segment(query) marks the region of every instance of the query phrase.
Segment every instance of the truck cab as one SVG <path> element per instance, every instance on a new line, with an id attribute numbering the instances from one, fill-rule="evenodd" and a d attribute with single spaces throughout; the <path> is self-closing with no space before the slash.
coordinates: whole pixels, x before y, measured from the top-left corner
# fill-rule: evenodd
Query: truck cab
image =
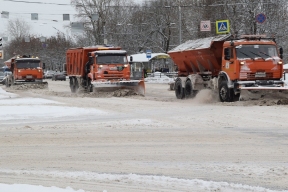
<path id="1" fill-rule="evenodd" d="M 230 41 L 226 41 L 223 46 L 222 69 L 221 73 L 227 73 L 224 75 L 228 78 L 228 87 L 232 87 L 234 84 L 234 90 L 236 93 L 240 91 L 239 88 L 249 87 L 266 86 L 284 87 L 284 82 L 280 80 L 283 74 L 283 65 L 282 56 L 283 52 L 282 48 L 278 49 L 275 42 L 271 39 L 251 38 L 249 35 L 249 38 L 245 38 L 238 40 Z"/>

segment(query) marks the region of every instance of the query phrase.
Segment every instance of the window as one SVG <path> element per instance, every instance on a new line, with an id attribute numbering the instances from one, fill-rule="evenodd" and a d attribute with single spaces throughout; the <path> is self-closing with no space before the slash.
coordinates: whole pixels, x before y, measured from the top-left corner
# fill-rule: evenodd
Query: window
<path id="1" fill-rule="evenodd" d="M 272 45 L 259 45 L 255 44 L 257 45 L 241 45 L 236 47 L 236 52 L 238 60 L 239 59 L 253 59 L 260 58 L 265 59 L 273 57 L 278 57 L 278 55 L 276 47 Z"/>
<path id="2" fill-rule="evenodd" d="M 126 55 L 97 55 L 96 58 L 96 63 L 99 64 L 127 64 L 127 60 Z"/>
<path id="3" fill-rule="evenodd" d="M 31 69 L 35 68 L 40 67 L 40 61 L 38 60 L 17 60 L 16 63 L 16 67 L 19 69 L 26 69 L 31 68 Z"/>

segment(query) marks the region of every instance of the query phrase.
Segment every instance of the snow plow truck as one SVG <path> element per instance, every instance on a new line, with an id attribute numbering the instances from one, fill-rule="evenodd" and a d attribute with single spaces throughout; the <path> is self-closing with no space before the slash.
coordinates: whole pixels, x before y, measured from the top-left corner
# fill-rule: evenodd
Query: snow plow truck
<path id="1" fill-rule="evenodd" d="M 46 88 L 48 87 L 48 83 L 43 81 L 43 69 L 45 69 L 45 64 L 41 62 L 41 61 L 38 57 L 23 55 L 22 56 L 18 55 L 13 57 L 4 63 L 10 69 L 12 73 L 6 77 L 5 82 L 6 87 L 14 86 L 19 85 L 33 85 L 33 86 L 37 85 L 38 88 Z"/>
<path id="2" fill-rule="evenodd" d="M 246 100 L 246 96 L 247 92 L 259 93 L 267 91 L 277 92 L 278 91 L 283 92 L 288 91 L 282 78 L 283 74 L 283 48 L 278 48 L 274 38 L 267 38 L 263 35 L 244 35 L 237 39 L 229 35 L 220 35 L 215 37 L 211 37 L 194 40 L 190 40 L 176 47 L 167 53 L 171 56 L 178 69 L 178 74 L 174 84 L 175 95 L 179 99 L 194 97 L 201 89 L 208 88 L 217 91 L 221 102 L 231 102 L 237 100 Z M 262 97 L 262 94 L 256 94 Z"/>
<path id="3" fill-rule="evenodd" d="M 96 45 L 98 46 L 75 48 L 71 48 L 66 51 L 66 70 L 70 80 L 70 88 L 72 93 L 76 92 L 80 89 L 84 90 L 88 92 L 95 92 L 104 91 L 108 92 L 117 90 L 118 89 L 127 89 L 134 90 L 137 94 L 144 95 L 145 93 L 145 88 L 143 70 L 139 67 L 135 67 L 133 62 L 133 58 L 131 56 L 128 61 L 127 52 L 119 47 L 115 47 L 103 45 Z"/>

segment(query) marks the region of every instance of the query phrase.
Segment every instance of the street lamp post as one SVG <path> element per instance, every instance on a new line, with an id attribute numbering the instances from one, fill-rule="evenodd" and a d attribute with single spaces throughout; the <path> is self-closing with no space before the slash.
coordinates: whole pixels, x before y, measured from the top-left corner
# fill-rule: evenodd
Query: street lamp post
<path id="1" fill-rule="evenodd" d="M 178 20 L 179 34 L 179 44 L 183 43 L 182 42 L 182 24 L 181 20 L 182 22 L 181 7 L 179 3 L 178 8 Z M 171 6 L 165 6 L 165 8 L 171 8 Z"/>
<path id="2" fill-rule="evenodd" d="M 182 42 L 182 24 L 181 19 L 182 21 L 181 12 L 181 7 L 179 4 L 178 8 L 179 16 L 179 46 Z"/>

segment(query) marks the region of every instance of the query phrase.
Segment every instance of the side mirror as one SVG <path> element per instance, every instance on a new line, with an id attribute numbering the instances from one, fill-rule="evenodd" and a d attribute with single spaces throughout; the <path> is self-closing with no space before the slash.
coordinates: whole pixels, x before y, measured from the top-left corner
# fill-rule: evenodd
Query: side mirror
<path id="1" fill-rule="evenodd" d="M 45 69 L 45 63 L 42 64 L 42 69 Z"/>
<path id="2" fill-rule="evenodd" d="M 131 56 L 130 55 L 129 64 L 132 64 L 133 62 L 133 57 Z"/>
<path id="3" fill-rule="evenodd" d="M 225 48 L 224 50 L 224 54 L 225 58 L 223 59 L 227 60 L 230 60 L 231 56 L 231 53 L 230 48 Z"/>
<path id="4" fill-rule="evenodd" d="M 282 46 L 279 50 L 280 54 L 280 58 L 283 59 L 283 50 Z"/>

